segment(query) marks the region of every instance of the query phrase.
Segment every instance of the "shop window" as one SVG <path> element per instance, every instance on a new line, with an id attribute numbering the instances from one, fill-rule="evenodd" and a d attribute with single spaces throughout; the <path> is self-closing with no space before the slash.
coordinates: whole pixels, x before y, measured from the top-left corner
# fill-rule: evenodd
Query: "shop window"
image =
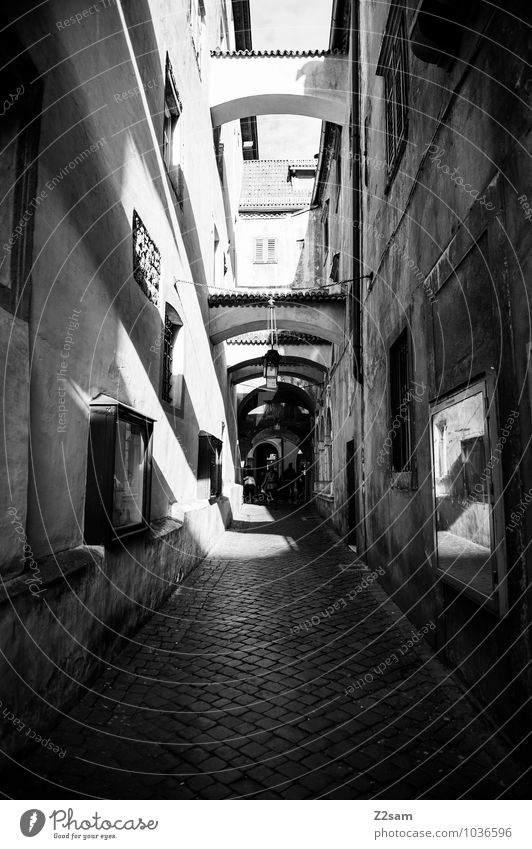
<path id="1" fill-rule="evenodd" d="M 166 63 L 163 126 L 163 135 L 162 154 L 169 178 L 179 201 L 182 202 L 183 189 L 182 156 L 183 141 L 182 136 L 182 104 L 178 93 L 171 63 L 167 54 Z"/>
<path id="2" fill-rule="evenodd" d="M 203 432 L 199 433 L 198 459 L 198 494 L 200 498 L 217 499 L 222 493 L 223 484 L 222 473 L 222 449 L 223 445 L 222 441 L 210 434 Z"/>
<path id="3" fill-rule="evenodd" d="M 145 295 L 156 307 L 159 303 L 159 293 L 161 274 L 161 260 L 160 253 L 139 216 L 134 210 L 133 219 L 133 274 L 137 283 Z"/>
<path id="4" fill-rule="evenodd" d="M 277 263 L 277 238 L 262 237 L 254 239 L 254 264 L 273 264 Z"/>
<path id="5" fill-rule="evenodd" d="M 444 579 L 481 601 L 490 603 L 497 610 L 505 606 L 505 593 L 502 584 L 504 561 L 498 528 L 501 522 L 496 512 L 502 510 L 501 499 L 494 500 L 494 492 L 497 487 L 499 456 L 491 454 L 490 424 L 488 415 L 486 384 L 481 382 L 434 405 L 431 413 L 435 531 L 435 550 L 438 569 Z"/>
<path id="6" fill-rule="evenodd" d="M 108 545 L 115 540 L 147 529 L 149 524 L 152 460 L 152 443 L 153 421 L 108 396 L 100 396 L 90 405 L 90 418 L 84 536 L 87 544 Z"/>
<path id="7" fill-rule="evenodd" d="M 407 48 L 404 14 L 402 3 L 392 5 L 376 73 L 384 78 L 384 96 L 387 168 L 389 177 L 395 173 L 406 143 L 408 118 L 408 71 Z"/>
<path id="8" fill-rule="evenodd" d="M 389 360 L 390 402 L 390 436 L 392 444 L 390 453 L 392 473 L 412 472 L 411 396 L 412 398 L 410 375 L 408 333 L 404 330 L 390 349 Z"/>
<path id="9" fill-rule="evenodd" d="M 174 308 L 167 304 L 165 312 L 165 323 L 163 335 L 162 362 L 162 379 L 161 394 L 162 400 L 174 406 L 180 406 L 182 398 L 182 348 L 183 344 L 182 321 Z"/>

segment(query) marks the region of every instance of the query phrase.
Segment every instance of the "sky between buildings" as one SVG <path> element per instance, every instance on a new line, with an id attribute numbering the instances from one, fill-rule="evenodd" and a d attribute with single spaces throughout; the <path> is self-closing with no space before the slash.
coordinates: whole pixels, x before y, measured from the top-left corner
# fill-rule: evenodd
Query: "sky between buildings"
<path id="1" fill-rule="evenodd" d="M 328 48 L 332 10 L 332 0 L 250 0 L 253 47 L 258 50 L 277 49 L 324 49 Z M 260 159 L 281 158 L 301 158 L 312 159 L 319 149 L 321 121 L 297 116 L 258 116 L 259 142 Z"/>

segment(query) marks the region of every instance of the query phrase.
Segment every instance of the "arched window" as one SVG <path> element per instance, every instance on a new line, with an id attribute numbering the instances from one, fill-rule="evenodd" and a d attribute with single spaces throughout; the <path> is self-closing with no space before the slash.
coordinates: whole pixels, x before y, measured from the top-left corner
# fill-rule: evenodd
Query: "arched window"
<path id="1" fill-rule="evenodd" d="M 183 367 L 184 339 L 182 329 L 182 322 L 177 312 L 170 304 L 166 304 L 164 333 L 162 357 L 162 375 L 161 394 L 162 400 L 176 407 L 181 406 Z"/>

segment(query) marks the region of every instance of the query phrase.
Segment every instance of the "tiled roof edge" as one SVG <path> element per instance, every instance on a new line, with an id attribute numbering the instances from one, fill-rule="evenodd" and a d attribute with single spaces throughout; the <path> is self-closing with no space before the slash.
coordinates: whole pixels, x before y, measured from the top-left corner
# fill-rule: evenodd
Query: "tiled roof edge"
<path id="1" fill-rule="evenodd" d="M 260 306 L 267 302 L 272 296 L 277 303 L 277 301 L 302 302 L 317 301 L 326 302 L 345 301 L 345 294 L 335 294 L 319 289 L 310 291 L 308 290 L 304 292 L 296 290 L 292 290 L 291 292 L 279 293 L 261 291 L 253 292 L 215 293 L 209 294 L 208 300 L 209 306 L 213 307 L 220 306 L 235 306 L 239 305 Z"/>
<path id="2" fill-rule="evenodd" d="M 211 57 L 215 58 L 234 57 L 252 57 L 256 58 L 265 57 L 312 58 L 318 58 L 342 55 L 347 55 L 345 51 L 339 49 L 329 50 L 320 50 L 258 50 L 228 51 L 214 50 L 210 52 Z"/>

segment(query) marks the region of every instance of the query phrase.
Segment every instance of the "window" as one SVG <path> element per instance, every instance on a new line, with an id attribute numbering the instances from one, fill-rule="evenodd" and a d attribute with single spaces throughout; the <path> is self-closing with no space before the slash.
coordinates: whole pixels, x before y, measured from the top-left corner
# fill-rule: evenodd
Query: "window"
<path id="1" fill-rule="evenodd" d="M 37 175 L 42 88 L 37 71 L 28 58 L 27 53 L 14 35 L 11 27 L 0 34 L 0 42 L 3 58 L 0 73 L 0 100 L 3 106 L 0 127 L 0 180 L 2 185 L 0 211 L 0 307 L 26 321 L 29 317 L 34 222 L 39 209 L 46 202 L 47 190 L 38 191 Z"/>
<path id="2" fill-rule="evenodd" d="M 203 40 L 206 12 L 204 0 L 189 0 L 188 5 L 188 23 L 197 64 L 201 75 Z"/>
<path id="3" fill-rule="evenodd" d="M 412 468 L 411 452 L 412 448 L 411 431 L 411 396 L 408 335 L 405 329 L 390 349 L 389 364 L 390 388 L 390 410 L 391 466 L 393 472 L 410 472 Z"/>
<path id="4" fill-rule="evenodd" d="M 327 200 L 324 205 L 323 213 L 322 217 L 323 233 L 323 247 L 324 257 L 323 264 L 326 263 L 329 251 L 329 200 Z"/>
<path id="5" fill-rule="evenodd" d="M 156 307 L 159 303 L 159 292 L 161 273 L 161 260 L 160 253 L 136 211 L 133 212 L 133 272 L 134 278 L 146 296 Z"/>
<path id="6" fill-rule="evenodd" d="M 181 360 L 182 336 L 181 332 L 182 322 L 174 308 L 167 304 L 165 314 L 165 323 L 163 335 L 162 366 L 162 381 L 161 394 L 162 400 L 175 406 L 181 406 L 182 384 L 182 365 Z"/>
<path id="7" fill-rule="evenodd" d="M 199 433 L 198 459 L 198 494 L 200 498 L 207 498 L 214 499 L 219 497 L 222 493 L 223 482 L 222 477 L 222 441 L 210 434 L 203 432 Z"/>
<path id="8" fill-rule="evenodd" d="M 335 212 L 338 213 L 341 193 L 342 185 L 342 137 L 341 130 L 338 128 L 336 137 L 335 150 Z"/>
<path id="9" fill-rule="evenodd" d="M 486 602 L 502 612 L 506 604 L 502 536 L 502 499 L 495 494 L 500 488 L 500 454 L 491 452 L 490 421 L 486 383 L 482 381 L 434 405 L 431 412 L 432 450 L 436 565 L 445 580 L 482 602 Z"/>
<path id="10" fill-rule="evenodd" d="M 86 544 L 107 545 L 118 538 L 148 529 L 150 514 L 151 472 L 151 452 L 153 421 L 114 399 L 101 395 L 91 403 L 88 453 L 87 488 L 85 506 L 85 527 L 84 536 Z"/>
<path id="11" fill-rule="evenodd" d="M 386 156 L 389 177 L 393 176 L 406 143 L 408 112 L 408 81 L 407 44 L 405 31 L 404 12 L 401 4 L 393 4 L 389 18 L 376 73 L 384 77 L 384 97 L 386 141 Z"/>
<path id="12" fill-rule="evenodd" d="M 331 267 L 330 278 L 333 282 L 338 283 L 340 278 L 339 269 L 340 271 L 340 253 L 334 253 Z"/>
<path id="13" fill-rule="evenodd" d="M 263 237 L 261 238 L 256 238 L 254 242 L 254 263 L 256 264 L 277 263 L 277 238 Z"/>
<path id="14" fill-rule="evenodd" d="M 164 105 L 162 156 L 173 187 L 180 201 L 182 200 L 182 122 L 181 118 L 182 112 L 182 106 L 177 89 L 171 64 L 167 54 L 166 61 L 165 92 Z"/>
<path id="15" fill-rule="evenodd" d="M 222 186 L 224 185 L 224 144 L 221 140 L 221 127 L 219 126 L 214 128 L 213 133 L 213 140 L 215 156 L 219 176 Z"/>

